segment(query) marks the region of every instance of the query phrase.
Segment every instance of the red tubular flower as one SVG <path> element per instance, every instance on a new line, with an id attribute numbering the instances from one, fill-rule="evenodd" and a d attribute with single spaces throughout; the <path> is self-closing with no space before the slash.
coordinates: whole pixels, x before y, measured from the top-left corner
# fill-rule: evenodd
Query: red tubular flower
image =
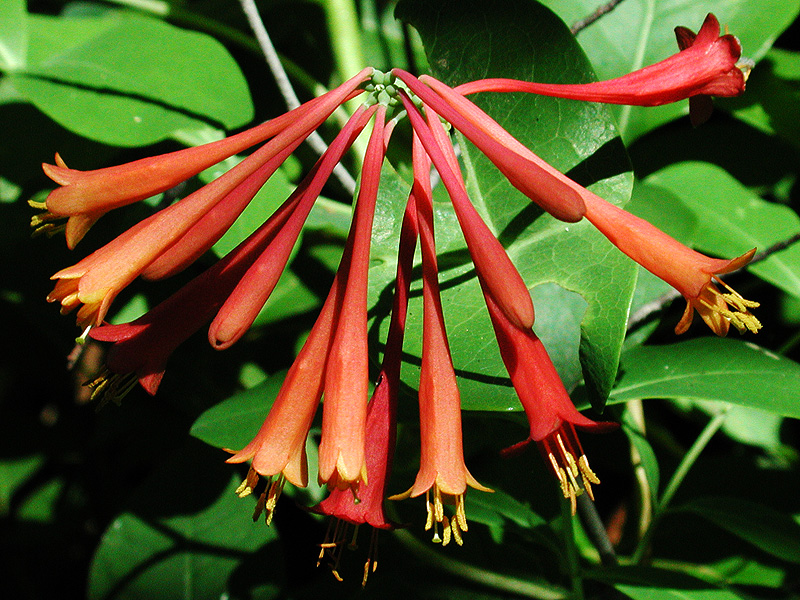
<path id="1" fill-rule="evenodd" d="M 52 277 L 58 281 L 47 301 L 59 301 L 65 314 L 79 306 L 78 323 L 81 327 L 100 325 L 116 295 L 168 249 L 189 232 L 208 212 L 225 199 L 250 176 L 257 172 L 264 182 L 280 165 L 294 146 L 324 121 L 336 107 L 348 97 L 353 88 L 364 78 L 351 79 L 350 87 L 338 88 L 322 97 L 313 110 L 303 114 L 272 139 L 225 174 L 182 200 L 162 210 L 141 222 L 102 248 L 73 266 L 60 271 Z M 199 235 L 194 241 L 198 247 L 208 243 L 207 235 Z M 231 202 L 230 206 L 240 206 L 239 202 Z"/>
<path id="2" fill-rule="evenodd" d="M 597 423 L 579 413 L 575 408 L 558 374 L 541 341 L 531 329 L 521 329 L 508 320 L 489 294 L 484 293 L 489 314 L 494 328 L 502 358 L 529 422 L 530 428 L 529 438 L 508 450 L 518 450 L 533 441 L 537 443 L 546 461 L 558 478 L 563 496 L 570 500 L 573 514 L 576 508 L 576 497 L 586 490 L 590 498 L 594 499 L 591 485 L 600 483 L 583 452 L 575 432 L 575 427 L 601 433 L 617 426 L 613 423 Z"/>
<path id="3" fill-rule="evenodd" d="M 369 574 L 377 569 L 377 529 L 390 529 L 396 526 L 386 515 L 385 502 L 395 446 L 397 401 L 407 307 L 417 232 L 417 217 L 413 190 L 407 204 L 400 236 L 396 282 L 391 317 L 382 366 L 377 385 L 367 409 L 366 432 L 366 463 L 369 481 L 361 481 L 354 490 L 333 489 L 328 497 L 311 510 L 332 517 L 320 554 L 318 564 L 327 555 L 334 575 L 339 580 L 338 567 L 342 547 L 347 542 L 349 525 L 355 525 L 354 539 L 359 525 L 368 524 L 373 528 L 362 584 L 366 583 Z"/>
<path id="4" fill-rule="evenodd" d="M 423 344 L 419 391 L 420 429 L 421 447 L 420 468 L 413 486 L 408 491 L 392 498 L 397 499 L 426 494 L 427 513 L 426 530 L 433 528 L 435 541 L 447 544 L 452 537 L 460 546 L 463 542 L 462 533 L 468 528 L 464 507 L 464 496 L 467 485 L 483 491 L 490 491 L 475 480 L 466 467 L 463 454 L 461 423 L 460 398 L 447 339 L 438 283 L 438 271 L 434 239 L 432 203 L 430 184 L 430 161 L 423 151 L 419 138 L 415 135 L 413 158 L 414 168 L 414 190 L 422 256 L 423 282 Z M 444 503 L 455 504 L 455 514 L 452 519 L 444 514 Z M 439 526 L 443 528 L 439 538 Z"/>
<path id="5" fill-rule="evenodd" d="M 728 34 L 721 36 L 719 24 L 714 14 L 708 14 L 697 36 L 685 27 L 676 27 L 676 34 L 680 50 L 677 54 L 655 64 L 611 80 L 581 84 L 553 84 L 526 82 L 510 79 L 486 79 L 466 83 L 454 89 L 464 95 L 485 91 L 502 92 L 525 92 L 578 100 L 641 106 L 656 106 L 698 96 L 712 96 L 729 97 L 741 95 L 745 88 L 745 84 L 751 65 L 739 62 L 741 55 L 741 45 L 735 36 Z M 692 113 L 697 114 L 694 105 Z"/>
<path id="6" fill-rule="evenodd" d="M 386 111 L 384 106 L 378 105 L 373 131 L 367 148 L 351 233 L 352 243 L 352 259 L 348 269 L 342 311 L 338 317 L 335 336 L 329 353 L 325 376 L 322 433 L 319 451 L 319 481 L 333 488 L 353 488 L 361 481 L 367 482 L 367 469 L 365 461 L 365 430 L 369 380 L 368 364 L 367 305 L 369 259 L 373 222 L 381 169 L 385 152 L 384 130 Z"/>
<path id="7" fill-rule="evenodd" d="M 296 199 L 296 207 L 269 245 L 241 279 L 222 306 L 209 329 L 209 341 L 214 348 L 222 350 L 228 348 L 241 338 L 253 322 L 273 291 L 286 265 L 310 211 L 335 166 L 360 133 L 376 109 L 361 107 L 355 113 L 311 171 L 293 193 L 291 199 Z"/>
<path id="8" fill-rule="evenodd" d="M 534 309 L 527 287 L 502 246 L 477 213 L 469 198 L 451 145 L 435 114 L 429 114 L 428 124 L 404 94 L 401 97 L 415 132 L 437 169 L 450 196 L 476 270 L 483 278 L 498 303 L 510 318 L 521 326 L 531 327 L 534 320 Z"/>
<path id="9" fill-rule="evenodd" d="M 338 271 L 323 307 L 303 347 L 289 370 L 278 394 L 264 422 L 253 440 L 243 449 L 233 454 L 226 462 L 240 463 L 253 459 L 246 478 L 236 491 L 239 496 L 244 497 L 252 493 L 260 477 L 267 477 L 269 481 L 257 504 L 255 519 L 264 511 L 267 524 L 271 522 L 274 509 L 286 480 L 300 488 L 308 485 L 308 468 L 305 446 L 308 433 L 322 395 L 326 365 L 336 326 L 337 318 L 342 308 L 347 270 L 352 256 L 352 243 L 349 239 Z"/>
<path id="10" fill-rule="evenodd" d="M 140 318 L 130 323 L 115 325 L 105 325 L 91 329 L 90 337 L 98 341 L 113 342 L 106 359 L 106 367 L 101 374 L 87 384 L 93 390 L 92 397 L 102 396 L 101 402 L 119 401 L 131 388 L 137 378 L 144 389 L 151 395 L 155 394 L 163 376 L 166 364 L 173 351 L 190 336 L 211 319 L 248 269 L 281 229 L 296 206 L 298 198 L 292 195 L 263 225 L 221 260 Z M 248 179 L 249 185 L 260 185 L 257 181 Z"/>
<path id="11" fill-rule="evenodd" d="M 164 191 L 229 157 L 274 136 L 305 116 L 327 110 L 332 98 L 340 98 L 333 108 L 345 101 L 373 70 L 365 69 L 357 75 L 322 97 L 313 99 L 294 110 L 253 128 L 219 141 L 158 156 L 146 158 L 122 165 L 86 172 L 67 168 L 60 156 L 56 155 L 56 165 L 43 164 L 44 173 L 63 187 L 55 189 L 43 203 L 33 203 L 34 207 L 46 210 L 44 214 L 33 217 L 32 224 L 37 230 L 54 231 L 53 221 L 67 217 L 66 234 L 68 247 L 73 248 L 97 220 L 108 211 L 143 199 Z"/>
<path id="12" fill-rule="evenodd" d="M 761 327 L 760 321 L 750 313 L 749 308 L 759 307 L 759 303 L 747 300 L 721 281 L 718 276 L 741 268 L 748 264 L 755 253 L 754 249 L 733 260 L 715 259 L 692 250 L 644 220 L 613 205 L 584 189 L 583 197 L 587 207 L 586 218 L 623 252 L 642 266 L 674 287 L 688 302 L 682 319 L 675 328 L 676 334 L 684 333 L 692 323 L 693 310 L 697 311 L 710 328 L 718 335 L 725 336 L 731 324 L 741 332 L 749 330 L 755 334 Z M 714 281 L 726 287 L 727 292 L 720 292 Z"/>
<path id="13" fill-rule="evenodd" d="M 508 179 L 511 184 L 549 213 L 562 221 L 576 222 L 581 219 L 585 211 L 581 197 L 570 187 L 568 178 L 526 148 L 487 114 L 459 93 L 438 80 L 426 75 L 418 79 L 398 68 L 391 72 L 427 105 L 449 122 L 482 151 Z"/>

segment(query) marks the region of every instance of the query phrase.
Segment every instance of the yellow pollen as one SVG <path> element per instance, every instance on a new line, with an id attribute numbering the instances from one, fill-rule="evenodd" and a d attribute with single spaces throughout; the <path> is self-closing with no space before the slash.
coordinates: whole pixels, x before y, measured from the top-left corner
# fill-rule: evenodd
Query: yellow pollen
<path id="1" fill-rule="evenodd" d="M 453 518 L 450 523 L 450 527 L 452 534 L 452 536 L 455 541 L 457 545 L 462 546 L 463 544 L 463 537 L 462 539 L 459 523 L 457 518 Z"/>
<path id="2" fill-rule="evenodd" d="M 40 202 L 29 200 L 28 204 L 35 209 L 45 211 L 31 217 L 32 236 L 46 235 L 50 237 L 62 232 L 66 229 L 66 216 L 55 215 L 48 211 L 45 202 Z"/>
<path id="3" fill-rule="evenodd" d="M 425 526 L 425 531 L 433 530 L 432 542 L 447 545 L 453 538 L 459 546 L 463 544 L 463 538 L 462 533 L 468 531 L 468 527 L 465 510 L 464 494 L 453 495 L 443 494 L 436 483 L 426 493 L 426 510 L 427 514 Z M 455 506 L 454 513 L 451 517 L 445 514 L 444 501 Z"/>
<path id="4" fill-rule="evenodd" d="M 451 534 L 450 521 L 447 516 L 443 516 L 442 523 L 442 545 L 447 546 L 451 539 Z"/>
<path id="5" fill-rule="evenodd" d="M 235 491 L 236 495 L 240 498 L 244 498 L 252 493 L 259 479 L 259 475 L 251 466 L 248 471 L 247 476 Z"/>
<path id="6" fill-rule="evenodd" d="M 760 322 L 749 310 L 760 306 L 759 302 L 748 300 L 744 298 L 732 288 L 720 279 L 714 278 L 715 282 L 727 289 L 728 293 L 719 293 L 719 295 L 732 310 L 711 305 L 701 297 L 699 302 L 710 310 L 718 313 L 727 320 L 741 333 L 743 333 L 748 330 L 753 333 L 757 333 L 761 329 L 762 325 Z"/>
<path id="7" fill-rule="evenodd" d="M 591 484 L 599 484 L 600 480 L 592 470 L 585 455 L 581 454 L 577 460 L 572 452 L 565 443 L 560 433 L 555 435 L 558 446 L 558 455 L 548 451 L 548 458 L 554 473 L 558 478 L 562 494 L 565 499 L 569 499 L 572 514 L 576 514 L 577 504 L 577 498 L 585 491 L 592 500 L 595 500 Z"/>

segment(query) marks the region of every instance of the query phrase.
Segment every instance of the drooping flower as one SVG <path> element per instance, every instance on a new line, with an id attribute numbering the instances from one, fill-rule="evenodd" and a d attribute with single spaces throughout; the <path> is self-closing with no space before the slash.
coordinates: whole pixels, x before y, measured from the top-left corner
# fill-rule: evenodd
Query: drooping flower
<path id="1" fill-rule="evenodd" d="M 54 233 L 62 228 L 54 223 L 67 217 L 66 232 L 67 244 L 72 249 L 97 220 L 108 211 L 149 197 L 169 189 L 221 161 L 280 133 L 296 122 L 305 120 L 310 114 L 316 116 L 303 132 L 297 133 L 304 138 L 320 124 L 313 125 L 319 115 L 327 112 L 323 120 L 340 104 L 347 99 L 369 75 L 373 69 L 365 69 L 357 75 L 325 95 L 311 100 L 296 109 L 253 128 L 219 141 L 158 156 L 146 158 L 122 165 L 90 171 L 70 170 L 58 154 L 55 165 L 43 164 L 44 173 L 61 186 L 50 193 L 44 203 L 32 203 L 35 207 L 47 211 L 33 218 L 32 225 L 37 230 Z"/>
<path id="2" fill-rule="evenodd" d="M 752 64 L 748 61 L 741 61 L 741 45 L 735 36 L 727 34 L 721 36 L 719 23 L 713 14 L 708 14 L 697 35 L 684 27 L 677 27 L 675 31 L 680 51 L 676 54 L 652 65 L 611 80 L 579 84 L 555 84 L 528 82 L 511 79 L 484 79 L 466 83 L 455 88 L 457 92 L 466 95 L 479 92 L 523 92 L 586 101 L 642 106 L 656 106 L 690 98 L 693 124 L 697 125 L 710 114 L 703 103 L 708 101 L 708 96 L 730 97 L 742 94 Z"/>
<path id="3" fill-rule="evenodd" d="M 374 127 L 366 152 L 360 188 L 351 227 L 352 257 L 347 271 L 342 310 L 338 316 L 335 334 L 329 353 L 325 376 L 322 434 L 319 451 L 319 481 L 333 488 L 352 488 L 361 481 L 368 481 L 365 459 L 365 428 L 369 381 L 367 323 L 368 276 L 372 230 L 381 170 L 385 152 L 384 130 L 386 106 L 378 105 Z"/>
<path id="4" fill-rule="evenodd" d="M 446 334 L 438 281 L 438 270 L 434 238 L 432 201 L 430 181 L 430 160 L 424 150 L 419 136 L 415 134 L 413 146 L 414 191 L 422 256 L 423 286 L 423 338 L 419 388 L 420 436 L 421 442 L 420 469 L 412 487 L 405 493 L 392 497 L 398 499 L 426 494 L 427 517 L 425 530 L 433 529 L 434 541 L 448 544 L 452 538 L 459 545 L 463 544 L 462 535 L 468 528 L 463 498 L 468 485 L 482 491 L 491 491 L 476 481 L 466 467 L 463 453 L 461 423 L 460 398 Z M 451 518 L 445 514 L 444 504 L 454 504 L 454 514 Z"/>
<path id="5" fill-rule="evenodd" d="M 509 321 L 493 300 L 490 294 L 484 293 L 488 310 L 495 332 L 502 358 L 529 422 L 530 430 L 528 438 L 508 450 L 520 449 L 532 442 L 536 442 L 546 462 L 558 479 L 563 496 L 570 501 L 573 514 L 576 508 L 576 498 L 585 490 L 590 498 L 594 499 L 591 485 L 601 483 L 592 470 L 577 438 L 575 427 L 597 432 L 607 431 L 616 425 L 612 423 L 597 423 L 579 413 L 574 406 L 542 342 L 531 329 L 520 328 Z"/>
<path id="6" fill-rule="evenodd" d="M 705 322 L 717 335 L 725 336 L 731 324 L 741 332 L 748 330 L 755 334 L 762 326 L 749 309 L 758 307 L 759 303 L 745 299 L 719 279 L 719 275 L 737 270 L 748 264 L 755 253 L 754 249 L 737 258 L 731 260 L 717 259 L 706 256 L 687 247 L 646 221 L 609 203 L 585 189 L 583 197 L 587 207 L 586 218 L 623 252 L 642 266 L 674 287 L 688 301 L 683 317 L 674 330 L 678 334 L 684 333 L 691 324 L 694 309 L 698 312 Z M 727 291 L 721 292 L 715 282 L 723 286 Z"/>
<path id="7" fill-rule="evenodd" d="M 366 432 L 366 463 L 369 481 L 360 481 L 354 489 L 333 489 L 328 497 L 311 510 L 331 517 L 325 540 L 321 546 L 318 564 L 327 556 L 335 578 L 341 579 L 338 569 L 342 549 L 349 540 L 349 526 L 354 526 L 353 541 L 357 535 L 359 526 L 366 524 L 372 527 L 367 561 L 364 566 L 362 585 L 366 583 L 369 574 L 377 569 L 377 534 L 380 529 L 390 529 L 396 526 L 386 515 L 385 502 L 395 447 L 397 407 L 403 341 L 409 292 L 417 234 L 417 217 L 413 190 L 407 204 L 400 235 L 397 273 L 391 317 L 381 370 L 376 387 L 367 409 Z"/>
<path id="8" fill-rule="evenodd" d="M 691 322 L 692 308 L 697 310 L 715 333 L 725 336 L 730 322 L 739 330 L 757 331 L 761 325 L 748 310 L 759 305 L 745 299 L 729 288 L 721 293 L 712 280 L 717 276 L 742 267 L 753 257 L 751 252 L 731 261 L 710 258 L 692 250 L 648 223 L 612 205 L 559 172 L 526 149 L 527 153 L 534 157 L 523 165 L 508 163 L 505 168 L 510 168 L 512 172 L 503 171 L 513 183 L 513 177 L 545 181 L 556 181 L 570 190 L 570 197 L 578 197 L 581 213 L 620 249 L 630 257 L 677 289 L 688 301 L 687 311 L 676 329 L 677 334 L 684 332 Z M 471 102 L 444 84 L 428 76 L 417 79 L 398 71 L 398 77 L 437 112 L 447 119 L 484 152 L 494 144 L 519 143 Z M 558 187 L 543 185 L 539 190 L 540 198 L 531 198 L 558 218 L 564 196 Z M 415 118 L 411 103 L 405 103 L 413 124 Z M 440 95 L 439 101 L 426 90 L 426 85 Z M 426 148 L 434 160 L 434 151 Z M 448 181 L 443 174 L 443 182 L 447 185 Z M 503 304 L 499 306 L 509 315 Z M 496 302 L 499 297 L 492 291 Z M 472 115 L 468 123 L 466 115 Z"/>

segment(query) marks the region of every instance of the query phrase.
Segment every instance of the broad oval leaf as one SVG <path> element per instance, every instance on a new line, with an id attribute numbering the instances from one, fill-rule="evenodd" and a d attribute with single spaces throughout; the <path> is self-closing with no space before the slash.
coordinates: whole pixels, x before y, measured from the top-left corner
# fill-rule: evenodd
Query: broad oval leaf
<path id="1" fill-rule="evenodd" d="M 704 400 L 716 400 L 759 409 L 787 417 L 800 418 L 800 364 L 751 343 L 722 338 L 699 338 L 676 344 L 638 347 L 623 354 L 620 367 L 621 376 L 612 394 L 610 402 L 617 403 L 639 399 L 662 398 L 666 399 L 681 398 Z"/>
<path id="2" fill-rule="evenodd" d="M 29 37 L 26 65 L 9 75 L 17 91 L 62 126 L 88 138 L 117 146 L 137 146 L 151 144 L 184 130 L 203 129 L 210 123 L 228 129 L 242 126 L 252 119 L 253 109 L 247 85 L 237 65 L 224 47 L 209 36 L 180 29 L 155 19 L 122 12 L 111 12 L 101 17 L 52 17 L 29 15 L 26 21 Z"/>

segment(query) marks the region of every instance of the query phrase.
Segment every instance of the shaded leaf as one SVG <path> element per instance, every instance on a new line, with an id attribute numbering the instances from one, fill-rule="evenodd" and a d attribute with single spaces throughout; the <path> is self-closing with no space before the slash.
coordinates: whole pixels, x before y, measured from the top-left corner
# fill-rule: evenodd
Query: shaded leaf
<path id="1" fill-rule="evenodd" d="M 696 499 L 680 506 L 677 510 L 693 512 L 705 518 L 721 528 L 747 541 L 770 555 L 795 563 L 800 563 L 800 525 L 788 515 L 763 505 L 739 498 L 721 497 L 707 497 Z"/>
<path id="2" fill-rule="evenodd" d="M 770 135 L 776 134 L 796 146 L 800 143 L 800 123 L 797 118 L 800 107 L 800 90 L 798 86 L 800 79 L 800 53 L 773 48 L 754 69 L 747 83 L 747 93 L 735 99 L 728 99 L 721 105 L 736 117 Z"/>
<path id="3" fill-rule="evenodd" d="M 286 371 L 270 375 L 263 383 L 234 395 L 205 411 L 194 423 L 190 431 L 191 435 L 217 448 L 240 449 L 249 443 L 266 417 L 282 385 Z"/>
<path id="4" fill-rule="evenodd" d="M 255 550 L 276 538 L 276 530 L 253 524 L 249 516 L 253 503 L 238 498 L 234 492 L 240 480 L 212 453 L 188 447 L 163 464 L 134 494 L 129 510 L 116 518 L 104 534 L 91 566 L 88 596 L 93 599 L 184 598 L 195 600 L 215 600 L 230 595 L 230 577 Z M 265 566 L 280 583 L 280 561 L 274 558 Z"/>

